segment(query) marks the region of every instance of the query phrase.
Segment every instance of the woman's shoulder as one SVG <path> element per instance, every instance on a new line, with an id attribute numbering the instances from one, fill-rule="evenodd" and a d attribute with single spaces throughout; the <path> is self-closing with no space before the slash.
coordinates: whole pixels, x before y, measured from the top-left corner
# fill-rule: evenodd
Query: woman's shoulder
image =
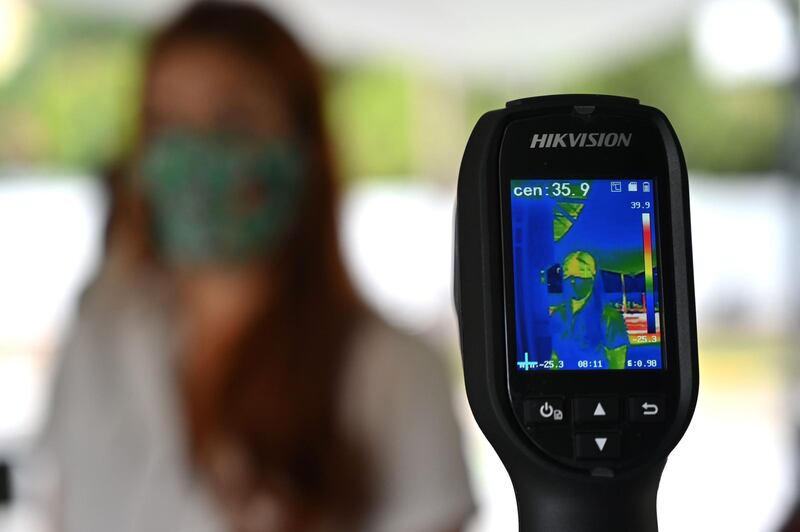
<path id="1" fill-rule="evenodd" d="M 144 313 L 150 315 L 168 307 L 171 296 L 170 286 L 164 274 L 154 270 L 142 270 L 134 272 L 120 271 L 116 268 L 104 267 L 85 288 L 80 299 L 78 310 L 78 320 L 89 321 L 120 321 L 127 318 L 132 314 Z"/>
<path id="2" fill-rule="evenodd" d="M 66 362 L 77 357 L 103 359 L 106 363 L 132 348 L 146 347 L 148 351 L 157 347 L 159 352 L 168 348 L 173 336 L 174 324 L 172 298 L 168 284 L 162 275 L 152 272 L 141 272 L 134 275 L 120 276 L 108 271 L 103 271 L 84 289 L 74 316 L 59 351 L 59 362 Z"/>
<path id="3" fill-rule="evenodd" d="M 368 316 L 361 321 L 354 332 L 351 344 L 348 376 L 365 384 L 376 381 L 386 390 L 387 386 L 409 385 L 414 382 L 424 384 L 424 375 L 442 376 L 445 372 L 443 357 L 427 342 L 419 336 L 400 330 L 376 316 Z"/>
<path id="4" fill-rule="evenodd" d="M 414 418 L 423 409 L 448 417 L 452 416 L 452 380 L 448 373 L 444 357 L 418 336 L 400 330 L 375 317 L 368 317 L 356 329 L 351 345 L 350 354 L 343 376 L 343 407 L 346 420 L 359 432 L 372 433 L 385 430 L 384 424 L 392 418 L 396 424 L 400 419 Z"/>
<path id="5" fill-rule="evenodd" d="M 147 393 L 164 378 L 161 374 L 168 368 L 168 360 L 165 354 L 171 346 L 172 336 L 161 285 L 153 278 L 112 279 L 100 274 L 84 291 L 75 316 L 58 349 L 54 369 L 54 395 L 50 406 L 84 417 L 90 417 L 100 410 L 116 409 L 132 394 Z"/>
<path id="6" fill-rule="evenodd" d="M 453 384 L 457 379 L 449 374 L 443 357 L 420 338 L 400 331 L 377 319 L 362 324 L 354 339 L 349 370 L 346 374 L 344 419 L 353 435 L 362 442 L 374 468 L 377 502 L 367 530 L 427 530 L 450 529 L 463 522 L 472 511 L 473 503 L 453 403 Z"/>

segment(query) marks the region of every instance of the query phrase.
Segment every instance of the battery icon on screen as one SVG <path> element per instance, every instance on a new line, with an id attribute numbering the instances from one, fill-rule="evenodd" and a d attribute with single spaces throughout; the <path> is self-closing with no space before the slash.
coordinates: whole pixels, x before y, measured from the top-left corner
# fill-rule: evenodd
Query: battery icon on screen
<path id="1" fill-rule="evenodd" d="M 650 192 L 650 183 L 646 182 L 645 181 L 642 185 L 642 191 L 648 193 L 646 192 Z"/>
<path id="2" fill-rule="evenodd" d="M 628 191 L 631 192 L 637 192 L 638 190 L 638 183 L 636 182 L 630 182 L 628 185 Z"/>

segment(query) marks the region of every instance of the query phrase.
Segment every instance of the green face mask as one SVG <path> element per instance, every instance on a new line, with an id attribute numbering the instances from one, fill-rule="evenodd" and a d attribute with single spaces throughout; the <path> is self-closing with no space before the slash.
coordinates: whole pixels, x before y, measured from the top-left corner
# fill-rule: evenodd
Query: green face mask
<path id="1" fill-rule="evenodd" d="M 163 259 L 172 264 L 187 266 L 240 263 L 266 256 L 273 252 L 294 225 L 303 187 L 304 173 L 298 146 L 289 140 L 277 139 L 255 143 L 232 137 L 175 132 L 157 136 L 146 149 L 140 168 L 144 193 L 152 209 L 156 241 Z"/>

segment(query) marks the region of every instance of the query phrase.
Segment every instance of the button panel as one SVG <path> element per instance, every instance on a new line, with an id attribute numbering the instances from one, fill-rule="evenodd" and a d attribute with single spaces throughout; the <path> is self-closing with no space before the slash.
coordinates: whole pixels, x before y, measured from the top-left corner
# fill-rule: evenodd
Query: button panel
<path id="1" fill-rule="evenodd" d="M 630 459 L 650 448 L 654 448 L 663 434 L 660 424 L 666 420 L 666 401 L 664 396 L 640 395 L 621 397 L 607 394 L 591 395 L 569 397 L 549 396 L 531 397 L 516 405 L 522 406 L 525 430 L 542 450 L 553 456 L 588 463 Z"/>

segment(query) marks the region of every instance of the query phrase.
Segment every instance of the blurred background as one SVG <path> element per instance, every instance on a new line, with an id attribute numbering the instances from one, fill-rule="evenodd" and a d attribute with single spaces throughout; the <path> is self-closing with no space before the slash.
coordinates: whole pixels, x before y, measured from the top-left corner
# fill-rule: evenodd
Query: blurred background
<path id="1" fill-rule="evenodd" d="M 262 0 L 300 35 L 325 66 L 328 111 L 347 185 L 343 215 L 344 240 L 351 271 L 364 296 L 393 323 L 424 336 L 447 357 L 480 509 L 469 531 L 515 530 L 516 512 L 511 486 L 501 464 L 473 422 L 464 398 L 451 297 L 452 208 L 459 162 L 470 128 L 481 114 L 514 98 L 556 92 L 597 92 L 634 96 L 667 112 L 682 140 L 690 172 L 702 381 L 696 418 L 667 466 L 658 500 L 663 531 L 775 531 L 795 498 L 797 417 L 791 393 L 797 388 L 799 284 L 800 110 L 798 3 L 784 0 L 685 0 L 545 1 L 409 0 L 391 3 L 361 0 Z M 106 1 L 102 0 L 0 0 L 0 458 L 12 460 L 27 447 L 41 424 L 54 364 L 54 348 L 69 324 L 80 290 L 97 266 L 106 205 L 97 175 L 131 140 L 142 48 L 149 30 L 185 4 L 179 0 Z M 40 531 L 36 513 L 14 503 L 0 510 L 1 532 Z"/>

